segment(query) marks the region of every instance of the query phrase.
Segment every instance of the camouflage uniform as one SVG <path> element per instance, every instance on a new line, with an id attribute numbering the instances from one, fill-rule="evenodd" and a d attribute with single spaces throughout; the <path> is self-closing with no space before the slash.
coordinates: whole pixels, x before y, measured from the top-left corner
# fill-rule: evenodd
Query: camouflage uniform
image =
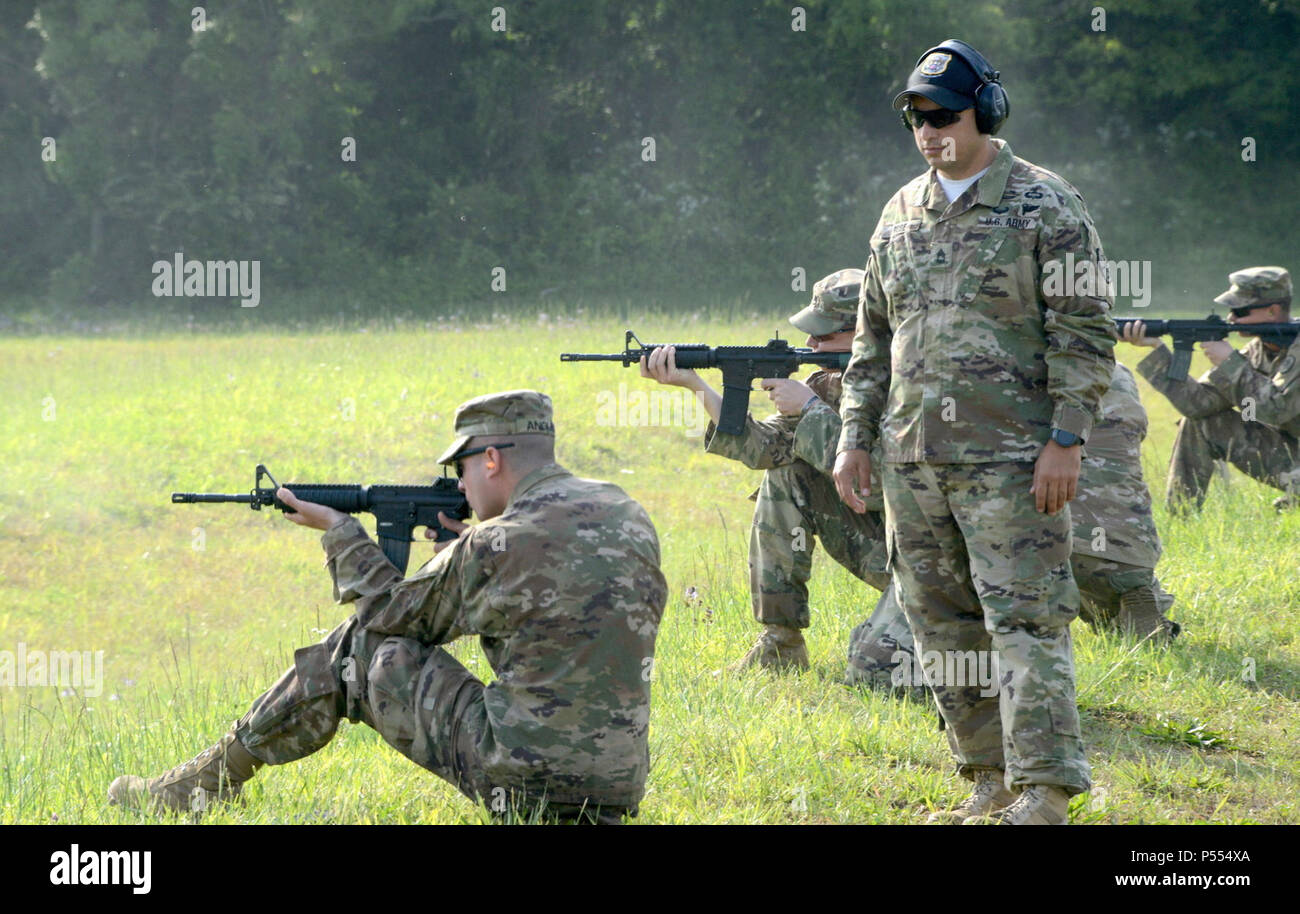
<path id="1" fill-rule="evenodd" d="M 886 205 L 872 238 L 851 362 L 844 375 L 840 451 L 883 445 L 882 484 L 894 586 L 919 648 L 926 651 L 993 651 L 1000 664 L 1000 693 L 988 698 L 975 686 L 931 682 L 960 772 L 973 779 L 976 769 L 1004 769 L 1009 786 L 1054 785 L 1072 794 L 1089 789 L 1090 776 L 1079 728 L 1068 623 L 1078 614 L 1079 594 L 1070 570 L 1071 533 L 1069 509 L 1052 516 L 1037 513 L 1030 490 L 1034 466 L 1053 427 L 1087 438 L 1113 369 L 1113 331 L 1101 270 L 1102 248 L 1078 192 L 1060 177 L 1014 156 L 1005 142 L 993 139 L 998 152 L 987 173 L 950 205 L 933 170 L 909 183 Z M 1053 271 L 1069 272 L 1059 289 L 1043 282 Z"/>
<path id="2" fill-rule="evenodd" d="M 765 470 L 760 487 L 749 497 L 756 502 L 750 534 L 749 555 L 750 588 L 754 617 L 761 624 L 797 630 L 809 627 L 808 585 L 816 536 L 833 559 L 877 590 L 888 590 L 881 497 L 876 493 L 868 513 L 858 516 L 841 502 L 830 477 L 841 427 L 838 411 L 841 396 L 840 371 L 820 370 L 804 380 L 816 395 L 799 416 L 776 415 L 760 423 L 748 416 L 741 436 L 719 435 L 712 423 L 705 433 L 705 451 L 737 460 L 752 469 Z M 861 270 L 840 270 L 815 283 L 810 305 L 789 319 L 793 326 L 816 337 L 851 328 L 856 315 L 856 299 L 862 276 Z M 850 652 L 849 681 L 872 680 L 874 672 L 884 671 L 876 680 L 889 684 L 893 645 L 882 652 L 875 637 L 863 635 L 857 656 Z M 894 622 L 896 604 L 883 594 L 875 614 Z M 853 290 L 841 297 L 841 288 Z"/>
<path id="3" fill-rule="evenodd" d="M 395 749 L 496 813 L 525 812 L 613 821 L 637 811 L 648 771 L 650 669 L 666 592 L 656 531 L 644 510 L 614 484 L 576 478 L 554 463 L 534 469 L 518 482 L 502 514 L 477 524 L 405 581 L 353 517 L 339 522 L 322 537 L 338 603 L 356 603 L 355 613 L 318 644 L 295 651 L 294 665 L 237 723 L 233 736 L 257 761 L 274 765 L 301 759 L 328 744 L 342 719 L 369 724 Z M 473 435 L 554 434 L 548 398 L 530 390 L 472 399 L 457 410 L 457 440 L 439 462 L 450 462 Z M 496 677 L 486 687 L 440 645 L 476 634 Z"/>
<path id="4" fill-rule="evenodd" d="M 1141 473 L 1140 450 L 1147 428 L 1147 416 L 1140 402 L 1135 379 L 1126 367 L 1117 362 L 1110 387 L 1101 404 L 1102 417 L 1087 440 L 1076 498 L 1070 505 L 1073 524 L 1073 550 L 1070 564 L 1081 596 L 1080 617 L 1095 628 L 1123 627 L 1134 606 L 1152 606 L 1155 614 L 1164 615 L 1175 599 L 1164 591 L 1153 572 L 1162 550 L 1152 514 L 1150 494 Z M 901 609 L 895 606 L 892 615 L 873 616 L 876 633 L 860 625 L 850 643 L 850 658 L 878 644 L 877 650 L 894 642 L 895 650 L 914 655 L 913 641 Z M 895 681 L 903 684 L 902 674 L 917 668 L 909 663 Z M 1137 633 L 1147 635 L 1150 627 Z"/>
<path id="5" fill-rule="evenodd" d="M 1204 501 L 1216 460 L 1226 460 L 1257 480 L 1293 494 L 1300 489 L 1300 337 L 1285 351 L 1256 338 L 1196 381 L 1186 378 L 1174 381 L 1165 376 L 1172 355 L 1163 343 L 1139 363 L 1137 370 L 1183 414 L 1170 463 L 1166 494 L 1171 509 L 1178 509 L 1189 502 L 1198 509 Z M 1288 272 L 1278 267 L 1260 267 L 1231 273 L 1232 288 L 1214 300 L 1229 307 L 1284 302 L 1289 306 L 1292 286 Z M 1249 401 L 1254 413 L 1253 421 L 1246 419 L 1241 410 Z"/>

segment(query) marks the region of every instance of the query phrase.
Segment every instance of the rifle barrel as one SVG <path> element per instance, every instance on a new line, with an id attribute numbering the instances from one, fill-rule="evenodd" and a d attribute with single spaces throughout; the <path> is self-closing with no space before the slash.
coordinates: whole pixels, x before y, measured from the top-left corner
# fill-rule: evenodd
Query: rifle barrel
<path id="1" fill-rule="evenodd" d="M 224 494 L 189 493 L 173 492 L 171 496 L 172 503 L 239 503 L 248 504 L 253 502 L 253 496 L 246 494 L 234 495 Z"/>

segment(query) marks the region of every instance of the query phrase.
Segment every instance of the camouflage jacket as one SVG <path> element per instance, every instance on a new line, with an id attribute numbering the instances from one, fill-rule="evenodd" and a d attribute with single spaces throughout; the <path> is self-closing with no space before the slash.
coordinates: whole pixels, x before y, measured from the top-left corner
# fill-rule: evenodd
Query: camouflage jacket
<path id="1" fill-rule="evenodd" d="M 1073 551 L 1113 561 L 1154 569 L 1161 553 L 1161 545 L 1152 514 L 1151 498 L 1141 467 L 1141 445 L 1147 434 L 1148 423 L 1146 411 L 1140 402 L 1136 379 L 1124 365 L 1117 362 L 1109 389 L 1101 403 L 1101 416 L 1086 442 L 1076 497 L 1070 504 L 1073 527 Z"/>
<path id="2" fill-rule="evenodd" d="M 904 186 L 886 205 L 871 238 L 852 358 L 844 374 L 843 425 L 838 449 L 870 448 L 878 433 L 883 439 L 883 458 L 890 462 L 964 463 L 1036 460 L 1054 426 L 1087 438 L 1113 369 L 1114 329 L 1109 317 L 1110 299 L 1097 265 L 1103 258 L 1101 244 L 1077 190 L 1057 175 L 1015 157 L 1004 141 L 993 140 L 999 151 L 988 172 L 950 205 L 933 170 Z"/>
<path id="3" fill-rule="evenodd" d="M 1170 380 L 1165 376 L 1171 357 L 1169 349 L 1161 343 L 1139 363 L 1138 370 L 1154 388 L 1164 394 L 1180 413 L 1191 418 L 1199 418 L 1230 409 L 1241 409 L 1248 398 L 1253 401 L 1255 420 L 1300 439 L 1300 337 L 1286 351 L 1270 349 L 1257 337 L 1196 381 L 1190 379 Z"/>
<path id="4" fill-rule="evenodd" d="M 820 399 L 798 416 L 776 415 L 760 422 L 747 415 L 743 433 L 738 436 L 716 434 L 716 424 L 710 422 L 704 437 L 706 452 L 737 460 L 752 469 L 774 469 L 801 460 L 815 468 L 830 481 L 841 431 L 841 421 L 838 412 L 842 394 L 842 372 L 818 370 L 804 381 Z M 870 510 L 883 510 L 878 473 L 873 462 L 871 495 L 866 500 Z"/>
<path id="5" fill-rule="evenodd" d="M 577 478 L 556 464 L 537 469 L 520 481 L 501 516 L 480 523 L 404 581 L 355 519 L 339 523 L 322 538 L 339 603 L 358 600 L 357 617 L 369 630 L 440 645 L 465 635 L 477 635 L 496 678 L 484 688 L 488 734 L 478 746 L 486 774 L 493 784 L 545 795 L 554 802 L 634 806 L 643 796 L 649 761 L 650 668 L 667 592 L 656 531 L 643 508 L 614 484 Z"/>

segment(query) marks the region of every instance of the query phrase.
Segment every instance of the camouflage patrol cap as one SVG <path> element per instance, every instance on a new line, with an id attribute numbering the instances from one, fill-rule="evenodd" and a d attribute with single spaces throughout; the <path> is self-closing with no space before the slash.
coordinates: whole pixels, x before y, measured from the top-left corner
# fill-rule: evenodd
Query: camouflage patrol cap
<path id="1" fill-rule="evenodd" d="M 1292 283 L 1288 270 L 1275 266 L 1245 268 L 1229 274 L 1231 288 L 1215 298 L 1215 302 L 1228 308 L 1253 307 L 1263 307 L 1277 303 L 1289 306 L 1292 298 Z"/>
<path id="2" fill-rule="evenodd" d="M 513 390 L 477 397 L 461 404 L 456 410 L 454 425 L 456 439 L 437 461 L 440 465 L 450 463 L 472 438 L 478 436 L 512 436 L 524 434 L 536 434 L 554 437 L 555 431 L 552 415 L 552 400 L 545 394 L 531 390 Z"/>
<path id="3" fill-rule="evenodd" d="M 814 336 L 822 336 L 853 327 L 856 323 L 859 293 L 865 274 L 862 269 L 843 269 L 827 276 L 815 284 L 810 304 L 788 320 L 797 329 Z"/>

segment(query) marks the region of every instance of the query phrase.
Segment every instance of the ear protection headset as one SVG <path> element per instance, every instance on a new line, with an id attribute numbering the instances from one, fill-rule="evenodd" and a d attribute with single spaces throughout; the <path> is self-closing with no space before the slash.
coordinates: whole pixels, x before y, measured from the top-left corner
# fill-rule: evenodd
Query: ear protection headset
<path id="1" fill-rule="evenodd" d="M 926 51 L 916 61 L 917 68 L 929 54 L 938 51 L 945 51 L 955 54 L 971 67 L 982 83 L 974 97 L 974 105 L 977 130 L 982 133 L 995 135 L 1010 114 L 1009 97 L 1000 82 L 1000 75 L 979 52 L 965 42 L 955 39 L 950 39 Z"/>

